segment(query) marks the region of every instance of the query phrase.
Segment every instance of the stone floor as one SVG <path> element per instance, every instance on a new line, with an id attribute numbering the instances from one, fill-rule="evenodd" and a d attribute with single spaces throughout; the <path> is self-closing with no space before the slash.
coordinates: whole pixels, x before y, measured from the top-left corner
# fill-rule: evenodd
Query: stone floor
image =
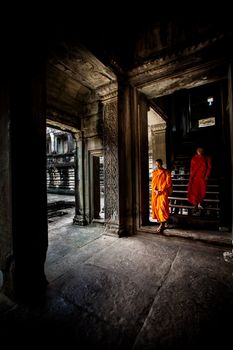
<path id="1" fill-rule="evenodd" d="M 89 349 L 195 349 L 201 347 L 222 349 L 232 343 L 233 295 L 233 264 L 224 260 L 223 256 L 226 251 L 231 252 L 231 247 L 224 246 L 171 236 L 143 233 L 127 238 L 118 238 L 104 232 L 104 226 L 92 225 L 81 227 L 71 224 L 74 213 L 72 207 L 65 216 L 54 218 L 49 225 L 49 245 L 45 269 L 49 283 L 46 298 L 43 302 L 30 306 L 16 304 L 0 294 L 0 326 L 2 343 L 6 340 L 8 348 L 15 342 L 20 346 L 33 348 L 35 346 L 59 346 L 63 343 L 66 348 Z"/>

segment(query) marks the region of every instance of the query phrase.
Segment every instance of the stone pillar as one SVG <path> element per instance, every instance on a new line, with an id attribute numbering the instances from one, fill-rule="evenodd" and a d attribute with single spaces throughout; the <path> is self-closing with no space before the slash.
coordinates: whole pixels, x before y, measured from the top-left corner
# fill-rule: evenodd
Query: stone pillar
<path id="1" fill-rule="evenodd" d="M 4 82 L 4 72 L 1 76 L 2 89 L 1 96 L 5 100 L 1 106 L 1 146 L 0 150 L 1 174 L 1 204 L 0 211 L 1 241 L 1 271 L 3 268 L 4 282 L 3 289 L 6 294 L 14 298 L 27 301 L 43 294 L 47 283 L 44 271 L 44 265 L 46 257 L 48 242 L 47 213 L 46 164 L 46 59 L 44 48 L 39 45 L 23 46 L 17 61 L 17 65 L 10 64 Z"/>
<path id="2" fill-rule="evenodd" d="M 132 127 L 130 110 L 130 88 L 127 84 L 120 82 L 118 89 L 118 95 L 105 100 L 104 103 L 104 132 L 103 136 L 104 144 L 104 179 L 105 197 L 104 201 L 105 205 L 105 220 L 106 230 L 118 234 L 119 236 L 130 235 L 133 231 L 133 220 L 132 213 L 133 209 L 132 196 L 132 184 L 133 180 L 132 171 Z"/>
<path id="3" fill-rule="evenodd" d="M 86 216 L 85 203 L 85 185 L 84 162 L 84 145 L 83 134 L 80 130 L 80 132 L 74 134 L 76 144 L 75 159 L 75 215 L 72 223 L 83 226 L 87 224 Z"/>
<path id="4" fill-rule="evenodd" d="M 138 128 L 137 132 L 138 138 L 137 137 L 138 149 L 138 167 L 137 171 L 139 175 L 138 178 L 138 187 L 139 195 L 137 200 L 138 208 L 138 227 L 149 224 L 149 215 L 150 211 L 149 205 L 151 200 L 149 190 L 149 170 L 148 137 L 148 103 L 144 96 L 139 95 L 137 99 L 137 111 L 138 115 L 137 120 Z"/>
<path id="5" fill-rule="evenodd" d="M 230 130 L 230 145 L 231 155 L 230 153 L 231 161 L 231 173 L 233 177 L 233 64 L 231 63 L 229 67 L 228 79 L 228 83 L 229 109 Z M 231 211 L 231 231 L 233 234 L 233 189 L 232 176 L 231 178 L 231 204 L 232 202 Z"/>
<path id="6" fill-rule="evenodd" d="M 68 133 L 67 134 L 67 138 L 68 148 L 67 153 L 69 153 L 73 151 L 73 138 L 72 134 Z"/>
<path id="7" fill-rule="evenodd" d="M 53 148 L 54 146 L 54 151 L 55 153 L 59 153 L 58 150 L 59 152 L 57 142 L 57 136 L 58 135 L 54 134 L 54 144 Z"/>
<path id="8" fill-rule="evenodd" d="M 3 291 L 10 296 L 14 291 L 14 286 L 12 276 L 14 265 L 13 248 L 12 225 L 12 214 L 11 207 L 12 203 L 11 184 L 12 171 L 11 170 L 10 145 L 11 140 L 10 135 L 9 94 L 9 81 L 2 76 L 1 75 L 0 86 L 0 199 L 0 241 L 0 270 L 2 278 L 0 285 L 0 290 L 3 286 Z"/>
<path id="9" fill-rule="evenodd" d="M 50 132 L 49 134 L 51 139 L 51 152 L 52 154 L 55 150 L 55 139 L 54 141 L 55 137 L 54 133 Z"/>
<path id="10" fill-rule="evenodd" d="M 231 174 L 233 173 L 233 68 L 232 64 L 229 65 L 228 76 L 228 102 L 229 114 L 230 134 L 230 143 L 231 155 L 230 153 L 231 161 Z M 232 252 L 227 251 L 223 253 L 224 260 L 229 263 L 233 264 L 233 247 L 231 251 Z M 232 213 L 231 218 L 231 232 L 233 235 L 233 204 L 232 205 L 231 208 Z M 231 203 L 233 202 L 233 189 L 232 176 L 233 175 L 231 175 L 231 197 L 232 198 Z M 232 245 L 233 243 L 233 236 L 232 237 Z"/>
<path id="11" fill-rule="evenodd" d="M 105 197 L 104 201 L 105 205 L 105 220 L 106 230 L 113 233 L 119 233 L 120 224 L 119 219 L 119 169 L 118 165 L 119 161 L 118 154 L 118 104 L 117 97 L 116 95 L 104 101 L 104 106 L 103 110 L 104 116 L 104 130 L 103 134 L 104 154 L 104 179 Z"/>
<path id="12" fill-rule="evenodd" d="M 119 201 L 120 223 L 120 229 L 119 234 L 120 236 L 127 235 L 132 235 L 134 232 L 134 219 L 133 215 L 135 208 L 135 189 L 135 173 L 132 172 L 135 165 L 135 147 L 132 146 L 135 121 L 135 114 L 131 111 L 133 111 L 132 101 L 133 99 L 131 86 L 126 81 L 119 81 L 118 96 L 118 138 L 119 146 L 118 144 L 119 162 Z"/>

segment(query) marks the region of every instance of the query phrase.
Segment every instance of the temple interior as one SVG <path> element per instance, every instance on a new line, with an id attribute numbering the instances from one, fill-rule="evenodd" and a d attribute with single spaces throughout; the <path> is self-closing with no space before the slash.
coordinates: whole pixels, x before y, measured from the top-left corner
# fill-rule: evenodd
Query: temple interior
<path id="1" fill-rule="evenodd" d="M 221 340 L 228 341 L 230 332 L 226 316 L 232 317 L 232 255 L 233 171 L 232 16 L 228 8 L 202 10 L 193 8 L 192 17 L 170 10 L 159 11 L 135 8 L 134 15 L 117 7 L 115 15 L 95 12 L 93 7 L 91 14 L 87 11 L 61 11 L 45 19 L 29 17 L 30 27 L 21 27 L 22 21 L 2 42 L 0 92 L 0 232 L 0 323 L 8 341 L 14 330 L 22 343 L 29 340 L 28 330 L 41 342 L 47 336 L 50 341 L 60 332 L 54 344 L 59 344 L 60 340 L 83 342 L 92 349 L 95 344 L 103 349 L 157 349 L 193 348 L 207 343 L 222 345 Z M 153 167 L 157 159 L 162 159 L 164 168 L 171 173 L 173 190 L 169 197 L 169 218 L 164 231 L 156 234 L 158 220 L 153 219 L 151 203 Z M 188 199 L 191 160 L 199 146 L 213 162 L 202 206 L 197 209 Z"/>

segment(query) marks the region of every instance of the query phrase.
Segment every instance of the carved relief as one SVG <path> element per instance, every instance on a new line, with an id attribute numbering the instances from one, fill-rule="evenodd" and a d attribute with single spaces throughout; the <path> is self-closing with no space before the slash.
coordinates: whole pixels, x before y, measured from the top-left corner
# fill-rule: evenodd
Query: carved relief
<path id="1" fill-rule="evenodd" d="M 104 144 L 104 173 L 105 191 L 106 195 L 105 200 L 105 217 L 106 221 L 110 221 L 114 223 L 118 223 L 119 219 L 119 189 L 118 184 L 119 180 L 118 163 L 118 121 L 117 98 L 106 103 L 104 107 L 104 138 L 103 136 Z"/>
<path id="2" fill-rule="evenodd" d="M 97 95 L 103 100 L 105 100 L 116 97 L 117 93 L 118 86 L 117 82 L 112 82 L 109 84 L 107 84 L 100 87 L 96 90 Z"/>
<path id="3" fill-rule="evenodd" d="M 166 128 L 166 124 L 165 122 L 163 123 L 151 125 L 151 132 L 154 134 L 162 132 L 165 132 Z"/>
<path id="4" fill-rule="evenodd" d="M 110 83 L 116 80 L 115 74 L 111 70 L 105 66 L 90 52 L 86 49 L 80 45 L 75 47 L 65 43 L 60 45 L 58 50 L 56 53 L 55 51 L 50 53 L 50 64 L 66 74 L 76 80 L 84 86 L 92 89 L 96 89 L 102 86 Z"/>
<path id="5" fill-rule="evenodd" d="M 191 45 L 187 47 L 183 47 L 178 50 L 174 51 L 170 54 L 162 55 L 156 55 L 154 59 L 150 59 L 128 72 L 129 79 L 131 84 L 138 87 L 138 90 L 146 95 L 151 99 L 166 94 L 172 94 L 173 92 L 183 88 L 191 88 L 215 81 L 220 78 L 221 80 L 222 73 L 220 68 L 225 59 L 224 57 L 218 58 L 208 57 L 207 54 L 213 45 L 221 45 L 222 35 L 219 35 L 214 38 L 202 41 L 197 44 Z"/>

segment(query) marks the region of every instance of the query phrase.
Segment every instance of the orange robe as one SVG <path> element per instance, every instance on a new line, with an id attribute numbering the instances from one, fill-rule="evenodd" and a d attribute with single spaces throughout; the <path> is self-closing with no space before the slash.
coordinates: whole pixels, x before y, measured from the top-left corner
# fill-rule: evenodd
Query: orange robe
<path id="1" fill-rule="evenodd" d="M 206 193 L 207 182 L 205 178 L 209 176 L 211 171 L 212 165 L 211 158 L 207 156 L 201 155 L 196 154 L 192 159 L 191 162 L 190 171 L 190 175 L 188 187 L 188 201 L 194 205 L 197 205 L 198 203 L 202 203 Z"/>
<path id="2" fill-rule="evenodd" d="M 169 209 L 168 190 L 172 185 L 171 175 L 169 171 L 163 168 L 155 170 L 152 173 L 152 194 L 151 198 L 152 212 L 152 219 L 156 219 L 160 222 L 164 222 L 168 220 L 169 216 Z M 156 189 L 160 191 L 162 193 L 158 195 L 155 193 Z"/>

